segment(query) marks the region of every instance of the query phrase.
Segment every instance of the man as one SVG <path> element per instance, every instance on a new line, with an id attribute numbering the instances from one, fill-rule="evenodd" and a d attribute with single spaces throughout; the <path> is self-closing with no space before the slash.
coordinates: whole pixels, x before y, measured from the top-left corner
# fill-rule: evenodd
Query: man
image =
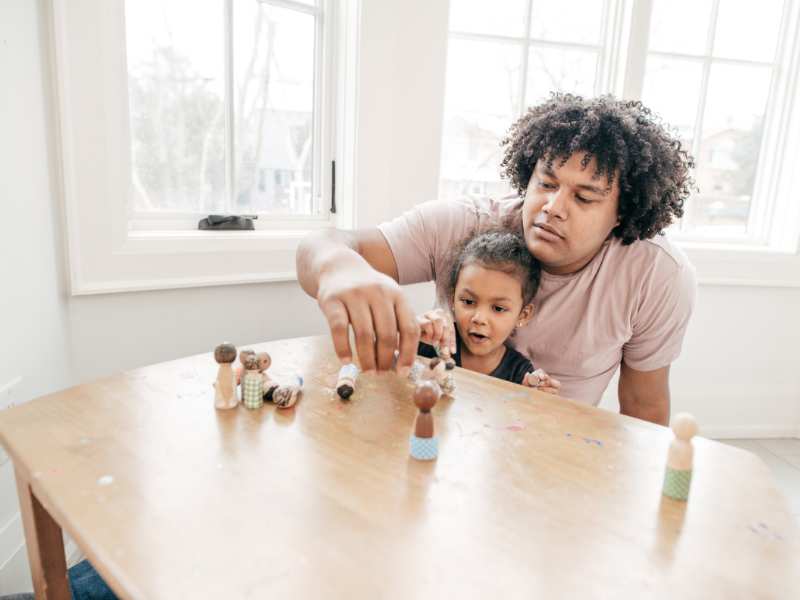
<path id="1" fill-rule="evenodd" d="M 344 363 L 352 359 L 347 326 L 352 327 L 363 370 L 390 370 L 395 348 L 399 348 L 398 367 L 403 373 L 413 362 L 420 330 L 399 286 L 433 279 L 442 290 L 451 248 L 475 232 L 500 224 L 519 232 L 543 268 L 540 288 L 534 300 L 535 316 L 515 337 L 514 347 L 562 383 L 562 396 L 596 405 L 614 373 L 620 367 L 619 398 L 622 413 L 662 424 L 669 423 L 669 366 L 678 356 L 695 297 L 695 272 L 683 254 L 659 233 L 683 214 L 683 205 L 691 190 L 693 161 L 675 137 L 639 102 L 619 101 L 609 97 L 587 99 L 567 94 L 554 94 L 549 101 L 529 110 L 510 130 L 501 168 L 521 197 L 501 200 L 426 203 L 379 227 L 352 232 L 332 231 L 309 236 L 297 250 L 297 273 L 303 289 L 317 300 L 329 324 L 336 353 Z"/>

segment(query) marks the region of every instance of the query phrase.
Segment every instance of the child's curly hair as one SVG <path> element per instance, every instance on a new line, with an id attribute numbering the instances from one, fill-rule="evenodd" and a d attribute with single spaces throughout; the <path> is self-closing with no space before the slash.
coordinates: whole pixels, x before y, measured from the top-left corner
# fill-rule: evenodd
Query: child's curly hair
<path id="1" fill-rule="evenodd" d="M 511 126 L 508 136 L 502 143 L 506 149 L 500 170 L 523 197 L 537 161 L 544 158 L 549 168 L 557 159 L 562 166 L 575 152 L 586 152 L 581 165 L 585 167 L 595 158 L 598 177 L 605 176 L 610 187 L 614 177 L 619 175 L 619 224 L 611 233 L 626 245 L 640 239 L 649 239 L 660 233 L 676 219 L 683 216 L 683 206 L 695 185 L 690 173 L 694 166 L 694 159 L 683 147 L 678 137 L 668 130 L 661 120 L 639 101 L 621 101 L 609 96 L 585 99 L 579 96 L 563 93 L 553 93 L 548 101 L 529 109 L 527 113 Z"/>
<path id="2" fill-rule="evenodd" d="M 515 277 L 521 282 L 523 306 L 531 303 L 539 287 L 541 269 L 539 261 L 533 257 L 521 235 L 502 229 L 493 229 L 467 238 L 455 249 L 449 262 L 450 265 L 447 292 L 450 303 L 454 300 L 455 291 L 460 273 L 464 267 L 470 264 L 477 264 L 488 269 L 502 271 Z"/>

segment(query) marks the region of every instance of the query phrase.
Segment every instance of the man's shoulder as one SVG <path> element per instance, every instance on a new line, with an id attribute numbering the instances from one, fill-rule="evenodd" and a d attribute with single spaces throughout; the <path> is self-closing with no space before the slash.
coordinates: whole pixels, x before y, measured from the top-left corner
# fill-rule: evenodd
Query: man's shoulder
<path id="1" fill-rule="evenodd" d="M 693 273 L 694 269 L 686 254 L 667 235 L 658 235 L 652 238 L 644 240 L 640 240 L 624 246 L 618 238 L 612 242 L 609 254 L 612 262 L 641 278 L 651 275 L 667 279 L 679 277 L 688 273 Z"/>
<path id="2" fill-rule="evenodd" d="M 499 197 L 491 197 L 487 196 L 475 197 L 460 197 L 453 199 L 447 199 L 433 200 L 416 205 L 416 208 L 426 213 L 453 214 L 463 214 L 475 217 L 478 221 L 501 219 L 519 209 L 523 200 L 517 195 Z"/>

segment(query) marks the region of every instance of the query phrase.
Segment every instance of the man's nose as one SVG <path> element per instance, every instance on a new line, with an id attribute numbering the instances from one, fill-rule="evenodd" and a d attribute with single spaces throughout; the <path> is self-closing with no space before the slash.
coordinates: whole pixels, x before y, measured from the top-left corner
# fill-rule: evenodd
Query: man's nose
<path id="1" fill-rule="evenodd" d="M 568 191 L 565 187 L 561 186 L 558 190 L 555 190 L 548 194 L 547 199 L 542 211 L 552 218 L 558 218 L 562 220 L 566 218 L 566 211 Z"/>

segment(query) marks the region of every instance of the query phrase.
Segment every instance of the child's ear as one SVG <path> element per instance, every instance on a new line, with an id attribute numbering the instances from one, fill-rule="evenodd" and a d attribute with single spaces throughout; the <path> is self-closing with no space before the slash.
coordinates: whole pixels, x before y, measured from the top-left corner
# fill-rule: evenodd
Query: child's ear
<path id="1" fill-rule="evenodd" d="M 520 313 L 519 317 L 517 321 L 517 327 L 522 327 L 526 325 L 530 321 L 534 314 L 534 308 L 533 304 L 526 304 L 522 309 Z"/>

